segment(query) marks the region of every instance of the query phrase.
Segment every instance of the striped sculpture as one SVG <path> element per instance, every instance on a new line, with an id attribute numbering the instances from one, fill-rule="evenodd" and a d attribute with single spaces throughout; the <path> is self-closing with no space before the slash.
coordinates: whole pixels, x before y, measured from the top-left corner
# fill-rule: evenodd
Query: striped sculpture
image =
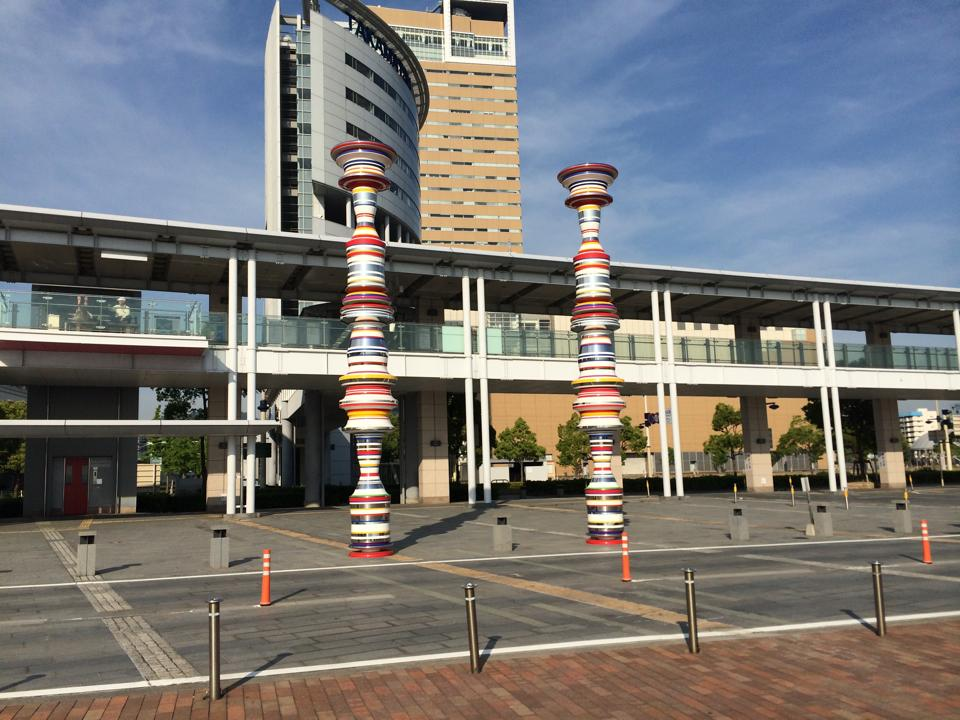
<path id="1" fill-rule="evenodd" d="M 613 334 L 619 326 L 618 314 L 611 297 L 609 268 L 610 258 L 599 242 L 601 209 L 613 201 L 607 190 L 619 173 L 613 166 L 601 163 L 587 163 L 566 168 L 558 174 L 558 180 L 570 193 L 564 204 L 578 211 L 581 239 L 579 250 L 574 259 L 576 298 L 570 328 L 579 335 L 578 378 L 572 383 L 577 395 L 573 407 L 580 417 L 579 427 L 588 433 L 593 470 L 591 480 L 585 491 L 588 531 L 587 544 L 620 544 L 624 526 L 622 492 L 613 475 L 611 464 L 616 434 L 621 425 L 619 415 L 625 404 L 619 391 L 624 381 L 617 376 Z"/>
<path id="2" fill-rule="evenodd" d="M 347 243 L 347 285 L 341 309 L 341 320 L 350 326 L 350 343 L 347 353 L 348 371 L 339 379 L 346 392 L 339 406 L 347 413 L 348 421 L 344 428 L 356 441 L 360 475 L 357 487 L 350 498 L 351 530 L 350 557 L 375 558 L 392 554 L 389 521 L 390 498 L 381 481 L 379 471 L 384 435 L 392 429 L 390 416 L 397 404 L 391 393 L 391 385 L 397 380 L 387 370 L 388 355 L 383 326 L 393 321 L 393 308 L 386 290 L 384 269 L 385 243 L 379 236 L 374 223 L 378 193 L 391 185 L 384 173 L 396 159 L 395 151 L 382 143 L 368 141 L 350 141 L 335 146 L 330 154 L 343 171 L 339 186 L 351 192 L 356 222 L 352 237 Z"/>

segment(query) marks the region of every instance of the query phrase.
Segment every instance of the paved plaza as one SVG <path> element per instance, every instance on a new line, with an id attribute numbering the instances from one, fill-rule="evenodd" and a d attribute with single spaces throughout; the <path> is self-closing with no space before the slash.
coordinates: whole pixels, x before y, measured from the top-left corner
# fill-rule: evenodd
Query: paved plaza
<path id="1" fill-rule="evenodd" d="M 671 667 L 686 667 L 683 567 L 695 567 L 703 644 L 710 648 L 695 667 L 709 669 L 718 651 L 777 658 L 779 648 L 806 648 L 809 638 L 850 638 L 826 662 L 876 663 L 877 657 L 859 656 L 860 648 L 887 648 L 908 665 L 899 637 L 946 634 L 928 623 L 947 622 L 955 644 L 960 612 L 960 489 L 924 488 L 911 495 L 914 534 L 894 534 L 893 503 L 902 492 L 853 491 L 848 512 L 841 497 L 817 493 L 813 500 L 827 505 L 833 517 L 834 537 L 807 539 L 803 531 L 810 517 L 801 494 L 792 508 L 788 494 L 744 497 L 740 503 L 750 523 L 750 541 L 734 544 L 727 535 L 731 496 L 693 495 L 683 500 L 627 497 L 633 583 L 621 582 L 619 549 L 585 545 L 582 498 L 514 500 L 493 507 L 443 506 L 394 506 L 391 520 L 398 555 L 382 560 L 350 560 L 346 555 L 349 518 L 345 509 L 279 511 L 228 523 L 232 561 L 228 571 L 208 568 L 210 527 L 223 521 L 215 516 L 193 515 L 4 523 L 0 528 L 5 551 L 0 569 L 0 704 L 90 695 L 137 694 L 164 687 L 189 703 L 207 673 L 207 598 L 223 597 L 222 646 L 224 684 L 234 695 L 307 693 L 360 678 L 388 677 L 421 700 L 410 684 L 461 680 L 466 653 L 463 582 L 478 582 L 480 641 L 489 663 L 483 675 L 462 686 L 466 700 L 485 682 L 504 687 L 497 700 L 528 707 L 527 690 L 514 688 L 494 668 L 529 668 L 529 684 L 559 663 L 573 679 L 568 702 L 585 698 L 586 686 L 602 682 L 598 667 L 627 660 L 637 668 L 669 658 Z M 870 563 L 883 561 L 890 637 L 882 641 L 874 637 Z M 97 531 L 97 579 L 78 582 L 72 571 L 80 529 Z M 272 607 L 258 608 L 262 549 L 273 550 Z M 513 529 L 514 552 L 493 554 L 492 527 L 505 515 Z M 930 522 L 934 565 L 920 563 L 919 519 Z M 877 671 L 870 669 L 849 682 L 870 687 Z M 275 684 L 257 685 L 252 679 L 281 679 Z"/>
<path id="2" fill-rule="evenodd" d="M 643 717 L 740 719 L 839 718 L 862 720 L 960 717 L 960 642 L 960 621 L 942 625 L 912 624 L 899 626 L 884 640 L 858 629 L 717 642 L 705 646 L 701 654 L 693 657 L 675 644 L 505 658 L 488 661 L 480 675 L 470 675 L 464 664 L 432 663 L 419 667 L 249 682 L 234 686 L 221 701 L 209 703 L 202 689 L 195 688 L 42 701 L 13 705 L 0 710 L 0 720 L 56 720 L 66 718 L 109 720 L 199 719 L 276 720 L 283 718 L 418 720 L 422 718 L 613 718 L 629 720 Z"/>

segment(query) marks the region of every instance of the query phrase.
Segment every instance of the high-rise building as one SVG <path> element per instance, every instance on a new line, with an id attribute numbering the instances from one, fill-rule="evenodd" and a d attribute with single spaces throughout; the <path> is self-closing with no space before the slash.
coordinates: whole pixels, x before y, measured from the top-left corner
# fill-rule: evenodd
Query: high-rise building
<path id="1" fill-rule="evenodd" d="M 350 195 L 338 186 L 341 171 L 330 157 L 330 147 L 352 139 L 375 140 L 394 147 L 399 159 L 388 172 L 391 188 L 380 195 L 377 228 L 384 240 L 396 242 L 419 242 L 421 232 L 418 133 L 426 117 L 430 98 L 426 78 L 419 62 L 396 32 L 359 0 L 326 0 L 304 0 L 301 15 L 283 15 L 277 0 L 273 10 L 265 48 L 265 216 L 267 229 L 348 236 L 352 219 Z M 337 13 L 337 17 L 327 17 L 321 9 Z"/>
<path id="2" fill-rule="evenodd" d="M 427 75 L 431 106 L 419 135 L 422 229 L 422 243 L 519 252 L 522 248 L 516 55 L 513 0 L 442 0 L 432 13 L 372 6 L 371 10 L 388 23 L 416 55 Z"/>

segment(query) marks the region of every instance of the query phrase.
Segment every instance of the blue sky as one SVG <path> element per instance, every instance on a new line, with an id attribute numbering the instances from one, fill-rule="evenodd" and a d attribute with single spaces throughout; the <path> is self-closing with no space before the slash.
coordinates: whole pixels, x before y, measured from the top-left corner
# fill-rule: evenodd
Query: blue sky
<path id="1" fill-rule="evenodd" d="M 604 221 L 603 239 L 614 258 L 642 262 L 957 286 L 960 261 L 960 4 L 953 2 L 681 2 L 677 0 L 518 0 L 521 155 L 526 250 L 546 254 L 573 253 L 577 240 L 575 216 L 561 204 L 565 194 L 554 179 L 557 170 L 573 162 L 610 161 L 622 170 Z M 125 0 L 17 0 L 0 5 L 0 202 L 262 227 L 262 46 L 272 0 L 167 0 L 161 3 L 132 3 Z M 422 8 L 425 2 L 399 1 L 395 5 Z"/>

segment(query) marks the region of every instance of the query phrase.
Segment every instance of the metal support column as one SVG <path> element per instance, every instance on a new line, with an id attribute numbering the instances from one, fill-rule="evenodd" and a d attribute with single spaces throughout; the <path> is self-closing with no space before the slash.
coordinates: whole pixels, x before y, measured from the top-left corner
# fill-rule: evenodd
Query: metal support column
<path id="1" fill-rule="evenodd" d="M 666 417 L 665 396 L 663 378 L 664 369 L 662 356 L 660 322 L 659 293 L 656 289 L 651 294 L 653 333 L 654 357 L 656 365 L 659 369 L 661 378 L 657 383 L 658 420 L 662 469 L 663 493 L 664 497 L 671 497 L 670 470 L 667 434 L 665 421 Z"/>
<path id="2" fill-rule="evenodd" d="M 677 497 L 684 497 L 682 459 L 682 450 L 680 436 L 679 404 L 675 376 L 675 356 L 671 296 L 671 292 L 667 290 L 663 292 L 664 318 L 666 330 L 667 356 L 667 362 L 671 411 L 671 424 L 674 453 L 674 468 L 675 488 Z"/>
<path id="3" fill-rule="evenodd" d="M 256 418 L 258 401 L 256 379 L 257 364 L 256 355 L 257 351 L 256 342 L 256 263 L 255 252 L 251 250 L 248 255 L 247 268 L 247 383 L 246 414 L 248 422 Z M 255 514 L 255 485 L 257 460 L 256 455 L 256 436 L 250 435 L 247 441 L 246 472 L 246 499 L 245 514 Z"/>
<path id="4" fill-rule="evenodd" d="M 465 371 L 464 381 L 467 471 L 468 503 L 472 505 L 476 504 L 476 494 L 477 476 L 476 469 L 474 404 L 472 335 L 470 284 L 470 278 L 465 275 L 462 279 L 463 332 Z"/>
<path id="5" fill-rule="evenodd" d="M 228 309 L 226 319 L 228 380 L 227 395 L 227 420 L 235 422 L 238 418 L 238 372 L 237 325 L 238 293 L 238 271 L 237 250 L 231 247 L 228 262 Z M 231 515 L 236 513 L 237 438 L 230 435 L 227 439 L 226 472 L 226 514 Z"/>
<path id="6" fill-rule="evenodd" d="M 832 493 L 837 491 L 836 471 L 834 449 L 834 441 L 832 435 L 832 425 L 830 415 L 830 405 L 828 391 L 828 384 L 823 345 L 823 333 L 822 329 L 820 301 L 812 301 L 817 361 L 821 376 L 820 395 L 827 466 L 829 489 Z"/>
<path id="7" fill-rule="evenodd" d="M 830 388 L 831 393 L 837 461 L 839 473 L 839 487 L 841 491 L 847 488 L 847 475 L 845 459 L 845 452 L 843 442 L 842 425 L 839 393 L 836 376 L 836 358 L 833 334 L 830 301 L 823 301 L 824 322 L 827 345 L 827 357 L 831 378 Z"/>
<path id="8" fill-rule="evenodd" d="M 485 504 L 492 504 L 491 457 L 491 451 L 489 434 L 490 418 L 490 409 L 488 375 L 487 358 L 487 330 L 484 279 L 482 275 L 477 280 L 478 341 L 478 350 L 480 358 L 480 389 L 482 469 L 482 476 L 484 500 Z"/>

